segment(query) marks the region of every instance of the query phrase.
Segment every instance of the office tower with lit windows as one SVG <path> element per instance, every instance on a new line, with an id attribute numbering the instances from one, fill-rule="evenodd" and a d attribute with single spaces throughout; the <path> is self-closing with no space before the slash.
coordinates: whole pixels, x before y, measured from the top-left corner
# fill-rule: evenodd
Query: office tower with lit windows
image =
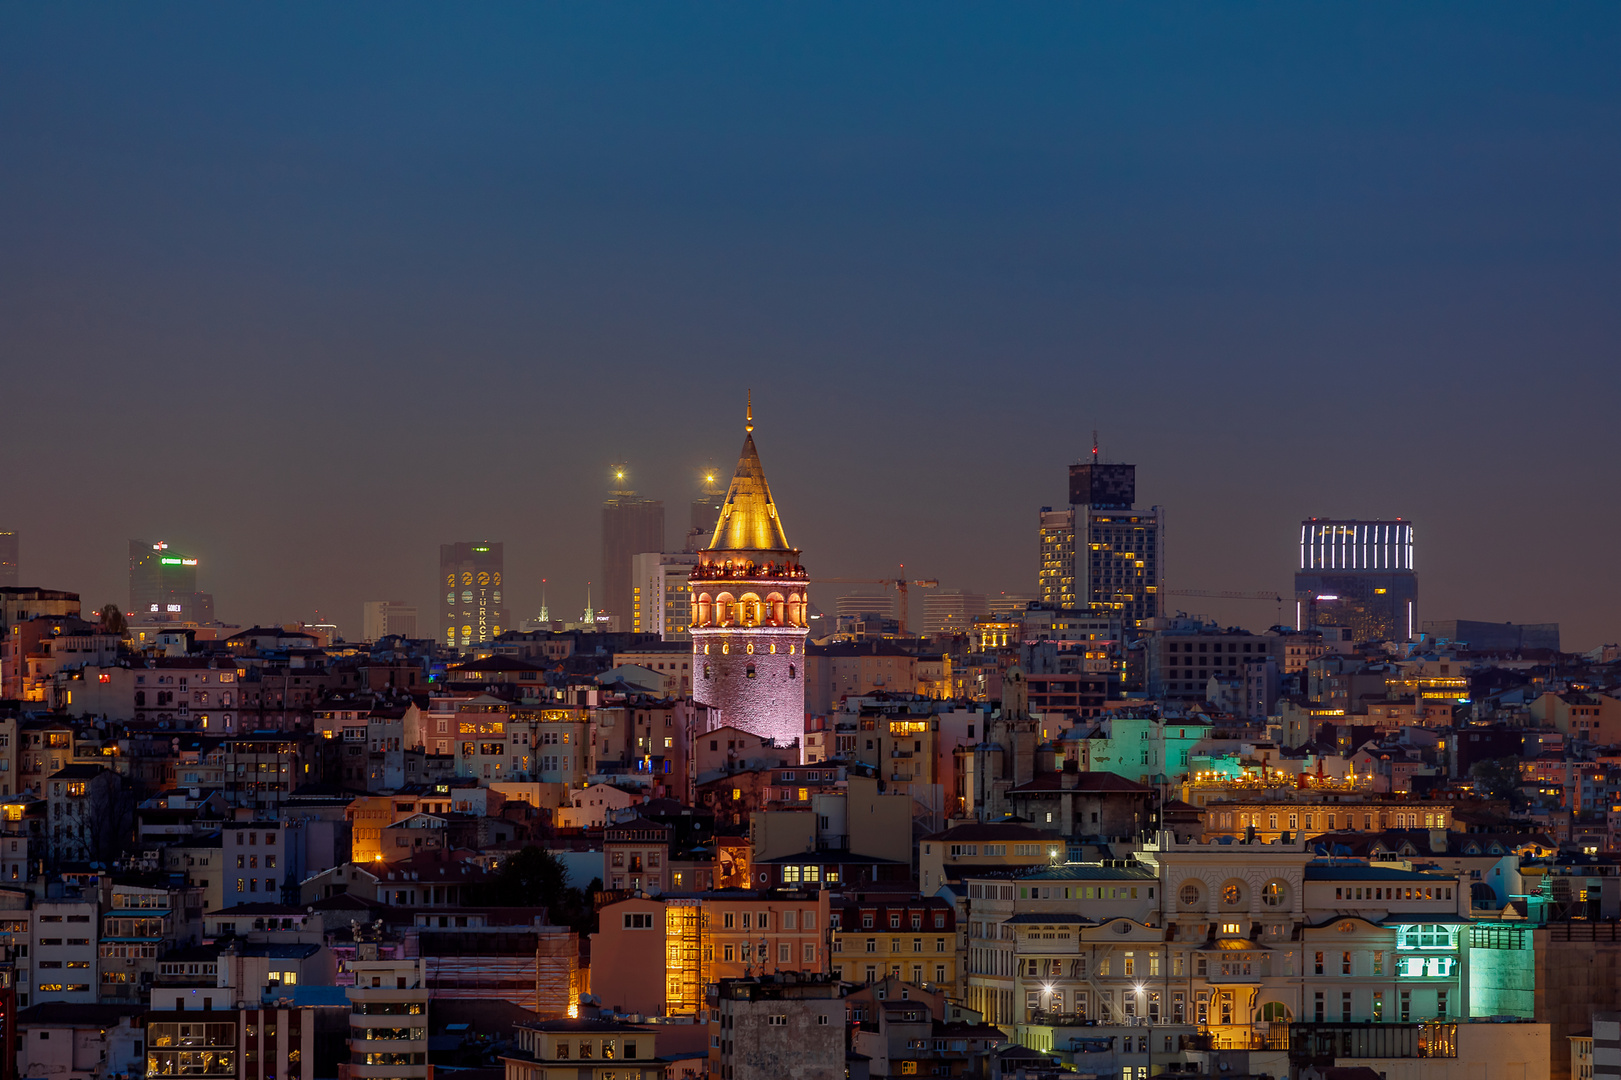
<path id="1" fill-rule="evenodd" d="M 209 622 L 213 620 L 213 596 L 196 590 L 198 558 L 177 551 L 164 541 L 129 540 L 129 616 L 139 622 Z"/>
<path id="2" fill-rule="evenodd" d="M 626 474 L 623 466 L 615 466 L 613 477 L 618 486 L 603 504 L 601 522 L 601 576 L 596 610 L 617 618 L 620 631 L 630 630 L 634 622 L 633 563 L 635 556 L 645 553 L 663 553 L 665 546 L 665 522 L 663 501 L 639 497 L 636 492 L 624 487 Z"/>
<path id="3" fill-rule="evenodd" d="M 803 740 L 805 721 L 804 645 L 808 634 L 807 575 L 798 550 L 789 545 L 755 446 L 751 405 L 747 413 L 745 442 L 711 540 L 690 575 L 692 614 L 689 631 L 693 641 L 693 696 L 697 702 L 719 710 L 721 722 L 773 740 L 781 748 Z"/>
<path id="4" fill-rule="evenodd" d="M 1412 640 L 1417 630 L 1417 583 L 1414 565 L 1414 535 L 1412 522 L 1401 519 L 1368 521 L 1313 518 L 1301 521 L 1298 541 L 1299 555 L 1295 581 L 1297 629 L 1330 626 L 1349 628 L 1355 642 Z"/>
<path id="5" fill-rule="evenodd" d="M 489 642 L 509 627 L 503 596 L 504 545 L 500 542 L 471 541 L 442 544 L 439 582 L 440 616 L 438 634 L 447 646 L 466 648 Z"/>
<path id="6" fill-rule="evenodd" d="M 0 530 L 0 587 L 20 587 L 20 539 L 16 531 Z"/>
<path id="7" fill-rule="evenodd" d="M 956 634 L 965 634 L 972 630 L 974 622 L 987 616 L 990 610 L 987 596 L 956 589 L 929 590 L 923 597 L 924 617 L 923 630 L 926 635 L 947 633 Z"/>
<path id="8" fill-rule="evenodd" d="M 1162 574 L 1162 539 L 1159 509 L 1135 510 L 1135 465 L 1099 462 L 1095 450 L 1092 460 L 1070 466 L 1069 508 L 1058 510 L 1044 506 L 1040 512 L 1040 568 L 1038 576 L 1040 602 L 1046 607 L 1107 612 L 1129 631 L 1161 613 L 1159 590 Z"/>
<path id="9" fill-rule="evenodd" d="M 1075 509 L 1055 510 L 1049 506 L 1040 509 L 1039 551 L 1040 559 L 1038 578 L 1040 602 L 1046 607 L 1074 609 L 1077 601 L 1075 528 L 1076 514 Z"/>
<path id="10" fill-rule="evenodd" d="M 689 579 L 691 570 L 699 561 L 698 553 L 667 553 L 649 552 L 637 554 L 633 559 L 631 623 L 625 628 L 632 632 L 658 634 L 663 641 L 689 641 L 688 628 L 691 610 Z"/>

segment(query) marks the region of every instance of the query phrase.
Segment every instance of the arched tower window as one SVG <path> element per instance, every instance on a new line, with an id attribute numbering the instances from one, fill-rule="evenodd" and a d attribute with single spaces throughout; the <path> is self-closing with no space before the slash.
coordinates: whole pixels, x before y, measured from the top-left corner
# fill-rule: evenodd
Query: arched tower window
<path id="1" fill-rule="evenodd" d="M 767 598 L 767 624 L 774 626 L 781 626 L 786 623 L 787 611 L 785 599 L 781 593 L 773 592 Z"/>

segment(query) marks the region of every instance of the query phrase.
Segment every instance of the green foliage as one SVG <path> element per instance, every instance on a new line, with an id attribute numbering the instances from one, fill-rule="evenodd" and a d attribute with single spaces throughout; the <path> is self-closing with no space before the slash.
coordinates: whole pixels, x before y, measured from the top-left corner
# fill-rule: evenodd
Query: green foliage
<path id="1" fill-rule="evenodd" d="M 560 861 L 550 853 L 534 845 L 527 845 L 501 865 L 493 886 L 494 903 L 511 906 L 558 906 L 566 889 L 566 870 Z"/>
<path id="2" fill-rule="evenodd" d="M 1479 761 L 1468 770 L 1478 792 L 1489 798 L 1503 800 L 1518 808 L 1524 801 L 1520 789 L 1519 758 L 1510 757 L 1500 759 Z"/>
<path id="3" fill-rule="evenodd" d="M 126 633 L 127 623 L 124 615 L 116 604 L 106 604 L 99 612 L 100 620 L 107 632 L 121 637 Z"/>

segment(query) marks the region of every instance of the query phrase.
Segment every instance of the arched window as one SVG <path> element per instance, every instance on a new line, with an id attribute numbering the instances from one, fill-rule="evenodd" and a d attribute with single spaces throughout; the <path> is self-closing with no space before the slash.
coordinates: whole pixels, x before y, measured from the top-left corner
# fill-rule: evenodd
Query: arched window
<path id="1" fill-rule="evenodd" d="M 711 672 L 709 664 L 704 663 L 702 672 L 704 680 L 709 680 L 711 677 Z"/>
<path id="2" fill-rule="evenodd" d="M 1404 934 L 1404 946 L 1408 948 L 1451 948 L 1452 940 L 1449 930 L 1443 925 L 1426 924 L 1406 927 Z"/>
<path id="3" fill-rule="evenodd" d="M 788 668 L 788 677 L 792 679 L 796 678 L 796 670 L 794 665 L 790 664 Z"/>
<path id="4" fill-rule="evenodd" d="M 751 662 L 746 666 L 745 677 L 751 679 L 756 677 L 756 666 Z"/>
<path id="5" fill-rule="evenodd" d="M 1287 888 L 1283 882 L 1274 880 L 1270 882 L 1263 888 L 1262 901 L 1265 906 L 1280 907 L 1286 903 L 1288 897 Z"/>
<path id="6" fill-rule="evenodd" d="M 1179 892 L 1179 901 L 1184 908 L 1193 909 L 1198 907 L 1201 897 L 1201 891 L 1197 885 L 1191 882 L 1182 886 Z"/>

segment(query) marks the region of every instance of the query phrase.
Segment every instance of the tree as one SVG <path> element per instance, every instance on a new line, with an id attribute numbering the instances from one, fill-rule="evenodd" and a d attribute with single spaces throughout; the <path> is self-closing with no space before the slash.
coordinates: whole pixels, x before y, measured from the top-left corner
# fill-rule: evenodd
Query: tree
<path id="1" fill-rule="evenodd" d="M 109 866 L 118 861 L 118 856 L 133 849 L 135 837 L 135 810 L 140 801 L 134 789 L 124 784 L 121 776 L 106 768 L 90 782 L 84 803 L 83 840 L 79 846 L 79 858 Z"/>
<path id="2" fill-rule="evenodd" d="M 1510 757 L 1499 759 L 1478 761 L 1470 768 L 1469 774 L 1477 791 L 1489 798 L 1508 801 L 1512 807 L 1519 807 L 1524 801 L 1520 791 L 1519 758 Z"/>
<path id="3" fill-rule="evenodd" d="M 501 865 L 492 889 L 496 904 L 515 906 L 543 905 L 549 908 L 561 903 L 566 888 L 567 872 L 561 861 L 549 852 L 534 845 L 527 845 Z"/>
<path id="4" fill-rule="evenodd" d="M 116 604 L 107 604 L 99 611 L 100 619 L 107 633 L 114 634 L 122 638 L 127 630 L 127 622 L 123 613 Z"/>

